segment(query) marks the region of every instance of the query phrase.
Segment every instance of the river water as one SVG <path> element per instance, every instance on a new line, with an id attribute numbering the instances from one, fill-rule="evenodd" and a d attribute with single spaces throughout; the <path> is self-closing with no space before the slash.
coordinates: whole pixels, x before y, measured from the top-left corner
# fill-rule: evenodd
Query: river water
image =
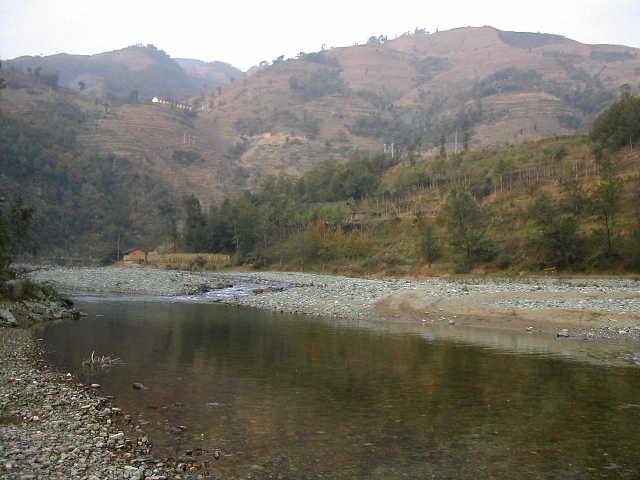
<path id="1" fill-rule="evenodd" d="M 416 333 L 379 329 L 360 322 L 276 314 L 220 305 L 174 302 L 79 298 L 78 306 L 89 315 L 82 320 L 57 322 L 36 333 L 43 339 L 51 362 L 61 369 L 102 385 L 102 393 L 116 396 L 116 403 L 143 423 L 157 454 L 177 458 L 192 450 L 196 460 L 209 462 L 209 472 L 217 478 L 348 479 L 539 479 L 640 478 L 640 368 L 579 361 L 570 356 L 509 350 L 434 338 Z M 126 364 L 102 371 L 89 371 L 80 365 L 92 353 L 120 357 Z M 149 390 L 133 390 L 132 382 L 142 382 Z"/>

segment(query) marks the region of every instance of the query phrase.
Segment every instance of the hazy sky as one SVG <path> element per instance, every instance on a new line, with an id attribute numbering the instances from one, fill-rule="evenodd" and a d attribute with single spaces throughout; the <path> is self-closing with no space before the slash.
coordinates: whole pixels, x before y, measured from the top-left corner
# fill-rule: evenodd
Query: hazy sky
<path id="1" fill-rule="evenodd" d="M 614 43 L 640 47 L 640 0 L 563 0 L 509 1 L 487 0 L 465 1 L 394 0 L 390 1 L 324 0 L 309 2 L 299 0 L 217 1 L 180 0 L 176 1 L 100 0 L 0 0 L 0 58 L 7 59 L 22 55 L 44 55 L 62 52 L 88 54 L 112 50 L 139 43 L 152 43 L 172 56 L 225 61 L 245 69 L 263 60 L 271 60 L 280 55 L 293 56 L 300 51 L 317 51 L 322 45 L 343 46 L 365 41 L 371 35 L 385 34 L 391 37 L 419 26 L 432 31 L 464 26 L 490 25 L 506 30 L 558 33 L 585 43 Z"/>

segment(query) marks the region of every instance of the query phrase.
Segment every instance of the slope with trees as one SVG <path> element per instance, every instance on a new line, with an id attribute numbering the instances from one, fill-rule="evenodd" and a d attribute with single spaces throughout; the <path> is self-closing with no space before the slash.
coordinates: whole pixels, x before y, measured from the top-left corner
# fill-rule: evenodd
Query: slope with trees
<path id="1" fill-rule="evenodd" d="M 512 147 L 502 147 L 416 159 L 407 155 L 400 163 L 387 155 L 355 156 L 345 164 L 326 163 L 298 178 L 283 176 L 266 178 L 258 192 L 244 194 L 210 209 L 207 215 L 198 203 L 193 209 L 197 221 L 186 219 L 183 248 L 233 254 L 236 262 L 291 268 L 316 268 L 355 273 L 404 273 L 426 271 L 449 271 L 496 270 L 632 271 L 639 267 L 638 233 L 640 228 L 637 201 L 640 183 L 636 174 L 640 163 L 639 153 L 629 146 L 606 149 L 606 160 L 598 143 L 585 136 L 559 138 Z M 596 134 L 605 125 L 613 138 L 627 127 L 628 118 L 611 115 L 635 98 L 623 97 L 599 116 L 591 136 L 610 146 L 611 137 Z M 525 172 L 520 183 L 504 189 L 495 179 L 506 177 L 510 171 Z M 588 162 L 582 174 L 577 167 L 587 157 Z M 548 177 L 533 175 L 544 171 L 554 173 Z M 617 127 L 602 119 L 616 118 Z"/>

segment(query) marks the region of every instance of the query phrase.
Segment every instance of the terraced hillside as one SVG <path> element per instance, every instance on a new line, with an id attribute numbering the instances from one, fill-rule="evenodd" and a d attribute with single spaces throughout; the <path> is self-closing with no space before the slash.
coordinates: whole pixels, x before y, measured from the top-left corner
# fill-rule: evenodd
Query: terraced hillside
<path id="1" fill-rule="evenodd" d="M 247 189 L 255 189 L 266 175 L 284 173 L 298 175 L 325 161 L 346 161 L 356 150 L 380 151 L 392 145 L 396 156 L 410 149 L 423 157 L 435 153 L 443 142 L 449 151 L 500 144 L 511 144 L 586 131 L 598 112 L 617 98 L 622 85 L 637 91 L 640 74 L 639 50 L 623 46 L 585 45 L 557 35 L 506 32 L 487 27 L 400 36 L 394 40 L 372 39 L 366 44 L 300 55 L 295 59 L 277 61 L 249 76 L 190 99 L 194 111 L 185 112 L 167 105 L 124 105 L 111 108 L 92 128 L 78 135 L 79 144 L 86 148 L 126 156 L 148 170 L 163 174 L 178 192 L 193 192 L 208 204 Z M 189 64 L 195 70 L 206 68 L 200 64 Z M 11 87 L 3 95 L 15 95 Z"/>

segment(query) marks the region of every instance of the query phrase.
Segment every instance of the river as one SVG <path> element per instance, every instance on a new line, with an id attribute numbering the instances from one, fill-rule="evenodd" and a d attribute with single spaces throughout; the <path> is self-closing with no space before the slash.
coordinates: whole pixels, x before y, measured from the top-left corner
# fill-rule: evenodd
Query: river
<path id="1" fill-rule="evenodd" d="M 100 383 L 103 394 L 114 395 L 116 404 L 134 416 L 154 442 L 157 455 L 203 460 L 216 478 L 439 479 L 530 479 L 640 478 L 640 368 L 582 361 L 574 356 L 546 352 L 540 349 L 514 349 L 425 336 L 411 330 L 377 328 L 365 322 L 283 315 L 223 305 L 89 297 L 77 299 L 79 308 L 89 315 L 82 320 L 57 322 L 36 333 L 44 341 L 49 361 L 58 368 L 75 374 L 85 381 Z M 81 362 L 92 353 L 120 357 L 125 364 L 104 370 L 87 370 Z M 149 390 L 132 389 L 133 382 L 143 383 Z"/>

